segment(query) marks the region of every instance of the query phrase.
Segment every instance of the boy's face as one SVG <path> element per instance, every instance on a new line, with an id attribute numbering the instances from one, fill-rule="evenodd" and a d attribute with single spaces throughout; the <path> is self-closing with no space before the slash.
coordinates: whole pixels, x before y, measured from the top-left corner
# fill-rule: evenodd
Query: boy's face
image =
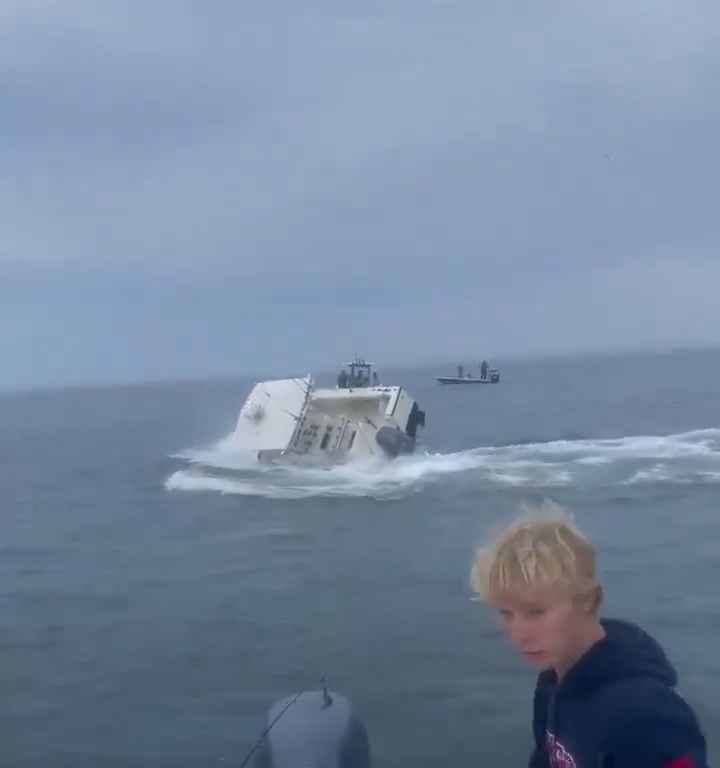
<path id="1" fill-rule="evenodd" d="M 529 596 L 521 599 L 506 599 L 497 603 L 501 624 L 512 645 L 519 651 L 524 658 L 539 669 L 562 669 L 575 655 L 579 640 L 589 623 L 594 617 L 575 600 L 569 597 Z"/>

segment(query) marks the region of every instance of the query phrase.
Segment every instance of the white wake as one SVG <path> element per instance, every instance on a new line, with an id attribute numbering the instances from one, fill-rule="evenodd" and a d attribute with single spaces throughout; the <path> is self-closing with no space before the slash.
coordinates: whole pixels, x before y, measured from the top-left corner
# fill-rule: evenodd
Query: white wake
<path id="1" fill-rule="evenodd" d="M 483 485 L 545 488 L 599 482 L 626 485 L 661 483 L 720 483 L 720 429 L 713 428 L 663 436 L 632 436 L 613 439 L 584 439 L 483 447 L 452 453 L 421 453 L 397 459 L 356 462 L 330 468 L 312 468 L 292 466 L 260 465 L 252 455 L 244 454 L 234 446 L 232 435 L 207 448 L 186 450 L 174 457 L 186 464 L 167 479 L 166 488 L 173 491 L 199 491 L 289 499 L 317 497 L 365 497 L 384 498 L 403 497 L 454 475 L 465 475 Z"/>

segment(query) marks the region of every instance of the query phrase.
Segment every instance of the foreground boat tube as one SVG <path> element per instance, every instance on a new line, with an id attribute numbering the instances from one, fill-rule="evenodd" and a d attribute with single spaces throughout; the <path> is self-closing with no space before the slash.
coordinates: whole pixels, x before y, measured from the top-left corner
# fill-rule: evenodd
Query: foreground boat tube
<path id="1" fill-rule="evenodd" d="M 365 727 L 355 713 L 349 700 L 336 693 L 324 690 L 303 692 L 279 701 L 270 710 L 267 717 L 267 727 L 259 747 L 253 757 L 252 768 L 371 768 L 369 739 Z"/>

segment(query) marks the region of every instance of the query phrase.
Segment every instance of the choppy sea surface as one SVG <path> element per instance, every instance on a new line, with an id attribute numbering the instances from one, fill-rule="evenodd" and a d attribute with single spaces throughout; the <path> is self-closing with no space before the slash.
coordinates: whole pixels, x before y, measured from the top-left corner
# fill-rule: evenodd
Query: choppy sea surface
<path id="1" fill-rule="evenodd" d="M 470 599 L 468 572 L 473 550 L 492 526 L 515 515 L 523 502 L 552 499 L 569 507 L 597 545 L 607 596 L 606 614 L 636 620 L 660 640 L 681 674 L 681 691 L 698 710 L 714 756 L 720 743 L 720 661 L 716 649 L 720 620 L 720 351 L 506 362 L 498 386 L 444 387 L 433 380 L 450 369 L 380 370 L 384 382 L 404 384 L 428 414 L 417 455 L 390 462 L 356 464 L 328 470 L 258 466 L 236 451 L 231 432 L 252 379 L 0 394 L 0 764 L 20 768 L 239 765 L 264 725 L 266 711 L 276 699 L 298 690 L 317 688 L 321 677 L 352 700 L 368 728 L 375 766 L 471 766 L 525 762 L 529 748 L 533 674 L 507 648 L 488 609 Z"/>

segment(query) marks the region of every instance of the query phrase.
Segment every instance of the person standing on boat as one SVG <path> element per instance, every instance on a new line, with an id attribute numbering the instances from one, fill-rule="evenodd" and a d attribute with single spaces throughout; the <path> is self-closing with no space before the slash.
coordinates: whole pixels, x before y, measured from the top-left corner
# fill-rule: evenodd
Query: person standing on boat
<path id="1" fill-rule="evenodd" d="M 485 380 L 486 378 L 487 380 L 488 368 L 488 364 L 486 360 L 483 360 L 480 367 L 481 379 Z"/>
<path id="2" fill-rule="evenodd" d="M 545 519 L 525 519 L 507 529 L 492 547 L 479 550 L 472 568 L 471 585 L 499 614 L 500 622 L 511 644 L 540 672 L 535 690 L 533 728 L 536 745 L 529 761 L 530 768 L 707 768 L 706 742 L 694 711 L 676 691 L 677 673 L 655 639 L 631 622 L 598 618 L 603 592 L 597 579 L 594 547 L 556 507 L 552 517 Z"/>

